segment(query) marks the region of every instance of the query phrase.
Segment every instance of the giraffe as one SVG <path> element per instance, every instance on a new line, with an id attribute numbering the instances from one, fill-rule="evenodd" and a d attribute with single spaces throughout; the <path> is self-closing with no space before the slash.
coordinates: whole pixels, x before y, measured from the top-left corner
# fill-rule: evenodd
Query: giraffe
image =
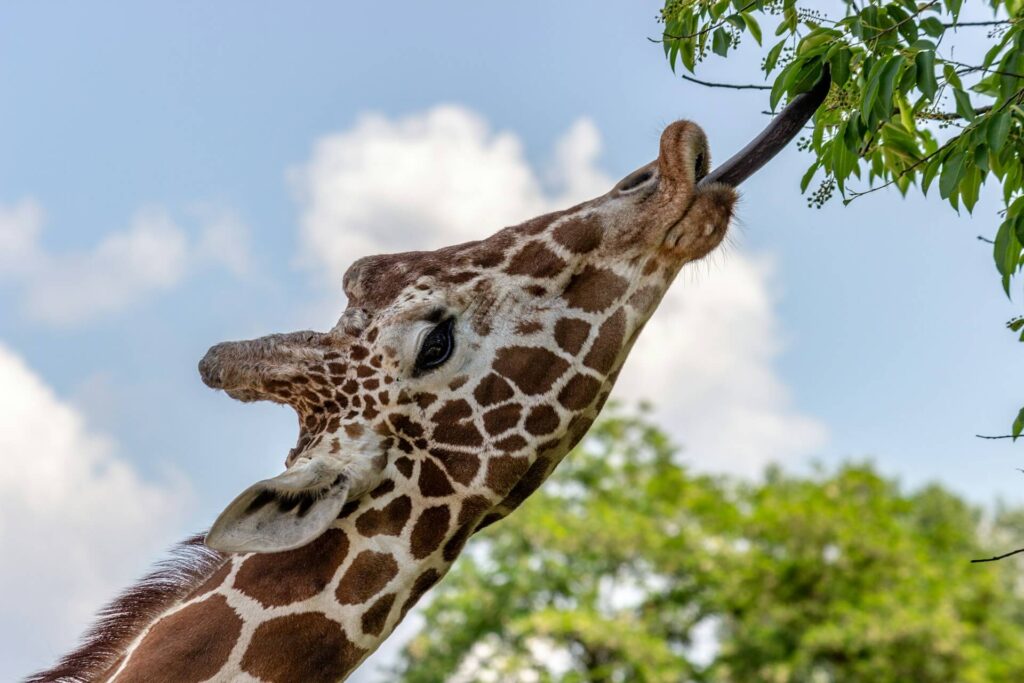
<path id="1" fill-rule="evenodd" d="M 395 628 L 412 606 L 444 575 L 473 533 L 509 514 L 539 486 L 593 423 L 639 333 L 681 268 L 711 252 L 725 237 L 738 195 L 730 184 L 697 182 L 708 173 L 710 159 L 705 134 L 693 122 L 676 121 L 662 132 L 658 159 L 634 171 L 602 197 L 501 230 L 487 239 L 431 251 L 372 256 L 355 261 L 342 280 L 348 303 L 337 324 L 327 332 L 302 331 L 214 345 L 199 364 L 203 382 L 241 401 L 269 400 L 294 407 L 300 434 L 279 475 L 253 484 L 228 505 L 205 536 L 188 540 L 175 560 L 118 599 L 78 650 L 32 681 L 343 681 Z"/>

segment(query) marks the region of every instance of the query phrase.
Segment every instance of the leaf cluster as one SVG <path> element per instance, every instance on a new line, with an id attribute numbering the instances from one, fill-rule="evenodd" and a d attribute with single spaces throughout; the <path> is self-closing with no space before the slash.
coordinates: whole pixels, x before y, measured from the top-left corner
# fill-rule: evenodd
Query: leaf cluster
<path id="1" fill-rule="evenodd" d="M 811 88 L 827 67 L 833 82 L 829 97 L 817 113 L 802 147 L 814 156 L 799 185 L 804 193 L 817 181 L 808 203 L 821 206 L 837 189 L 844 202 L 891 185 L 904 194 L 915 187 L 925 194 L 934 190 L 955 209 L 975 210 L 984 183 L 991 180 L 1001 188 L 1000 221 L 992 242 L 994 262 L 1004 291 L 1010 296 L 1012 279 L 1024 268 L 1024 108 L 1024 2 L 1020 0 L 990 0 L 991 20 L 961 23 L 962 0 L 842 0 L 834 3 L 833 12 L 804 8 L 795 0 L 666 0 L 660 19 L 664 24 L 661 40 L 670 66 L 693 72 L 706 55 L 709 40 L 712 52 L 726 58 L 748 34 L 765 52 L 761 71 L 771 84 L 769 103 L 773 110 L 786 100 Z M 956 38 L 967 30 L 987 32 L 989 48 L 973 58 L 963 57 Z M 772 24 L 774 38 L 768 41 L 759 21 Z M 1017 438 L 1023 426 L 1019 418 L 1012 435 Z"/>

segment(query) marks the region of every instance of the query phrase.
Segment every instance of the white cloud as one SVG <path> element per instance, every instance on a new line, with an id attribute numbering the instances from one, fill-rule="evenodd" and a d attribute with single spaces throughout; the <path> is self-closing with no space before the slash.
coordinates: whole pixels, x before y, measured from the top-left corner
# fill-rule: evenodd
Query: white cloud
<path id="1" fill-rule="evenodd" d="M 700 468 L 757 476 L 765 464 L 807 455 L 825 443 L 826 431 L 822 423 L 793 409 L 788 388 L 775 369 L 773 361 L 781 350 L 781 336 L 771 291 L 772 261 L 764 256 L 750 256 L 734 251 L 685 268 L 640 336 L 623 369 L 613 396 L 620 399 L 649 400 L 655 405 L 654 419 L 685 446 L 687 459 Z"/>
<path id="2" fill-rule="evenodd" d="M 112 440 L 89 430 L 80 414 L 58 396 L 11 350 L 0 343 L 0 549 L 0 583 L 9 588 L 0 607 L 0 632 L 4 632 L 11 657 L 0 667 L 10 679 L 17 673 L 8 669 L 20 660 L 23 666 L 47 666 L 64 649 L 73 645 L 95 611 L 144 569 L 144 562 L 160 549 L 166 547 L 180 525 L 190 495 L 188 486 L 179 477 L 157 482 L 145 480 L 130 464 L 116 456 Z"/>
<path id="3" fill-rule="evenodd" d="M 91 249 L 65 253 L 50 253 L 40 242 L 44 217 L 43 209 L 33 200 L 27 199 L 11 206 L 0 205 L 0 282 L 6 281 L 22 290 L 22 310 L 30 318 L 52 325 L 75 325 L 134 305 L 155 293 L 173 288 L 180 282 L 193 263 L 205 261 L 225 267 L 236 274 L 244 271 L 248 263 L 248 251 L 245 226 L 230 213 L 206 212 L 198 243 L 193 246 L 184 230 L 176 224 L 164 208 L 150 208 L 137 212 L 126 230 L 109 234 Z"/>
<path id="4" fill-rule="evenodd" d="M 423 114 L 396 120 L 373 114 L 363 116 L 351 130 L 318 139 L 309 163 L 289 173 L 302 207 L 301 259 L 338 285 L 347 266 L 358 257 L 373 253 L 428 249 L 475 239 L 558 206 L 570 204 L 607 190 L 610 182 L 591 165 L 600 148 L 595 126 L 587 120 L 577 122 L 560 144 L 552 177 L 561 187 L 555 198 L 549 195 L 525 159 L 520 141 L 513 133 L 492 131 L 479 115 L 459 106 L 438 106 Z"/>
<path id="5" fill-rule="evenodd" d="M 520 140 L 511 132 L 494 132 L 478 114 L 450 104 L 394 121 L 376 114 L 362 117 L 351 129 L 319 139 L 307 164 L 290 173 L 302 211 L 300 259 L 338 292 L 343 270 L 358 257 L 374 253 L 426 249 L 487 236 L 499 228 L 606 192 L 613 182 L 597 165 L 601 144 L 598 129 L 586 118 L 575 123 L 555 145 L 551 166 L 540 174 L 526 161 Z M 623 372 L 615 396 L 624 400 L 648 399 L 657 406 L 657 420 L 672 433 L 698 467 L 754 474 L 766 462 L 811 454 L 826 439 L 823 425 L 793 408 L 788 390 L 773 365 L 782 345 L 771 289 L 771 260 L 734 251 L 684 271 L 641 336 Z"/>

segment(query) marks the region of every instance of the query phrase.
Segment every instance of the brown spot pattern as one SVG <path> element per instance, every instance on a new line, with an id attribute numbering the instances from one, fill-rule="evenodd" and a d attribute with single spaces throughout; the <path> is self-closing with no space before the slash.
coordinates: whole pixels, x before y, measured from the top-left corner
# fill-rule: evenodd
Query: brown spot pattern
<path id="1" fill-rule="evenodd" d="M 370 509 L 359 516 L 356 521 L 356 526 L 360 534 L 366 537 L 371 537 L 377 535 L 386 535 L 397 536 L 401 534 L 410 517 L 411 511 L 411 499 L 406 494 L 396 498 L 381 509 Z"/>
<path id="2" fill-rule="evenodd" d="M 455 491 L 445 473 L 431 460 L 427 459 L 421 461 L 419 480 L 419 488 L 421 493 L 427 497 L 439 497 L 449 495 Z"/>
<path id="3" fill-rule="evenodd" d="M 407 478 L 411 477 L 413 470 L 413 462 L 409 457 L 401 456 L 395 462 L 395 466 L 403 476 Z"/>
<path id="4" fill-rule="evenodd" d="M 484 426 L 487 432 L 492 435 L 496 435 L 506 431 L 516 426 L 522 411 L 521 405 L 514 404 L 508 404 L 491 410 L 483 414 Z"/>
<path id="5" fill-rule="evenodd" d="M 609 372 L 614 365 L 620 351 L 625 334 L 625 314 L 623 310 L 619 309 L 601 325 L 596 339 L 583 361 L 585 365 L 605 374 Z"/>
<path id="6" fill-rule="evenodd" d="M 458 399 L 453 401 L 449 401 L 431 418 L 435 425 L 433 432 L 433 439 L 439 443 L 471 447 L 477 447 L 483 444 L 483 437 L 473 422 L 468 419 L 472 416 L 472 408 L 466 400 Z"/>
<path id="7" fill-rule="evenodd" d="M 501 495 L 506 494 L 525 472 L 529 464 L 528 459 L 523 456 L 496 456 L 489 460 L 485 483 L 490 488 Z"/>
<path id="8" fill-rule="evenodd" d="M 408 611 L 441 577 L 440 572 L 436 569 L 430 568 L 418 577 L 414 583 L 409 595 L 401 609 L 401 617 L 403 618 Z"/>
<path id="9" fill-rule="evenodd" d="M 551 407 L 547 405 L 541 405 L 533 408 L 527 417 L 525 424 L 526 430 L 533 435 L 544 435 L 549 434 L 557 429 L 560 423 L 559 417 L 556 411 Z"/>
<path id="10" fill-rule="evenodd" d="M 395 593 L 390 593 L 378 599 L 361 617 L 361 624 L 363 632 L 369 635 L 379 635 L 385 626 L 390 611 L 395 599 Z"/>
<path id="11" fill-rule="evenodd" d="M 180 681 L 184 683 L 195 683 L 209 678 L 216 674 L 226 662 L 234 645 L 241 633 L 242 621 L 222 595 L 215 595 L 191 605 L 157 622 L 134 652 L 118 680 L 134 683 L 148 683 L 152 681 Z"/>
<path id="12" fill-rule="evenodd" d="M 595 379 L 585 375 L 577 374 L 568 381 L 558 395 L 559 402 L 569 410 L 580 410 L 587 407 L 594 399 L 600 388 L 600 383 Z"/>
<path id="13" fill-rule="evenodd" d="M 246 595 L 256 600 L 266 607 L 285 605 L 312 597 L 323 591 L 348 553 L 349 540 L 345 533 L 338 529 L 330 529 L 314 541 L 296 549 L 280 553 L 256 554 L 245 560 L 234 578 L 234 587 Z"/>
<path id="14" fill-rule="evenodd" d="M 415 524 L 410 537 L 411 552 L 414 558 L 419 559 L 425 558 L 437 549 L 447 533 L 450 520 L 450 513 L 447 505 L 430 507 L 422 512 Z"/>
<path id="15" fill-rule="evenodd" d="M 438 459 L 451 478 L 463 485 L 469 485 L 479 469 L 480 461 L 478 455 L 439 448 L 431 448 L 429 454 Z"/>
<path id="16" fill-rule="evenodd" d="M 591 327 L 590 324 L 583 320 L 572 318 L 562 318 L 556 322 L 554 333 L 555 340 L 559 347 L 571 354 L 575 354 L 579 352 L 589 336 Z"/>
<path id="17" fill-rule="evenodd" d="M 549 390 L 553 384 L 569 368 L 569 363 L 545 348 L 535 347 L 514 346 L 500 349 L 497 353 L 493 365 L 493 369 L 510 380 L 524 393 L 532 395 L 542 394 Z"/>
<path id="18" fill-rule="evenodd" d="M 515 394 L 507 381 L 495 373 L 490 373 L 478 384 L 474 391 L 474 397 L 477 403 L 484 407 L 498 403 L 510 398 Z"/>
<path id="19" fill-rule="evenodd" d="M 340 624 L 329 619 L 321 613 L 307 612 L 274 618 L 257 627 L 241 662 L 242 669 L 259 679 L 273 683 L 327 683 L 339 680 L 356 667 L 365 655 L 367 650 L 358 647 L 349 640 Z"/>
<path id="20" fill-rule="evenodd" d="M 579 254 L 589 253 L 598 247 L 601 242 L 601 229 L 594 220 L 583 218 L 569 218 L 561 223 L 553 232 L 553 239 L 570 251 Z"/>
<path id="21" fill-rule="evenodd" d="M 628 288 L 628 283 L 621 277 L 609 270 L 588 265 L 578 274 L 572 277 L 562 296 L 570 306 L 589 312 L 599 312 L 605 310 L 617 300 L 624 295 Z"/>
<path id="22" fill-rule="evenodd" d="M 517 275 L 525 275 L 538 278 L 549 278 L 553 277 L 563 270 L 566 266 L 565 262 L 540 241 L 527 242 L 522 248 L 511 260 L 505 270 L 508 274 Z"/>
<path id="23" fill-rule="evenodd" d="M 399 569 L 396 561 L 390 554 L 365 550 L 356 556 L 339 583 L 336 593 L 337 600 L 343 605 L 358 604 L 365 602 L 378 593 L 397 575 Z"/>

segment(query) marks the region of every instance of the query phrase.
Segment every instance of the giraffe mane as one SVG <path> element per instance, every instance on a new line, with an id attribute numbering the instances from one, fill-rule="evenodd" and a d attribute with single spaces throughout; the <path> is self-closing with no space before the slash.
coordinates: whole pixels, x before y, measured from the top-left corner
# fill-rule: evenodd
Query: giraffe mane
<path id="1" fill-rule="evenodd" d="M 35 673 L 25 679 L 25 683 L 82 682 L 93 680 L 112 666 L 132 640 L 172 605 L 184 598 L 227 561 L 227 555 L 211 549 L 204 544 L 205 532 L 191 536 L 172 547 L 168 557 L 158 562 L 153 570 L 124 591 L 100 611 L 94 623 L 82 637 L 78 647 L 66 655 L 51 668 Z"/>

